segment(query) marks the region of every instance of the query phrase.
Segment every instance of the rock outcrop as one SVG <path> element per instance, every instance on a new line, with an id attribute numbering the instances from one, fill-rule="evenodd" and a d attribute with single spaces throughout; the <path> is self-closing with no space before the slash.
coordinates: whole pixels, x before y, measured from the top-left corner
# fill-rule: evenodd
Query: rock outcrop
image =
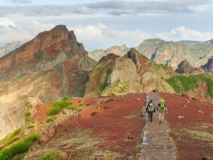
<path id="1" fill-rule="evenodd" d="M 129 49 L 126 45 L 122 45 L 120 46 L 113 46 L 109 48 L 108 48 L 105 50 L 99 49 L 89 52 L 89 56 L 97 61 L 99 61 L 102 57 L 107 56 L 107 54 L 113 53 L 119 56 L 122 56 L 126 54 Z"/>
<path id="2" fill-rule="evenodd" d="M 44 103 L 54 100 L 60 97 L 67 96 L 71 97 L 74 96 L 83 96 L 85 89 L 85 85 L 88 80 L 90 71 L 97 62 L 88 57 L 88 53 L 84 49 L 83 45 L 77 42 L 76 37 L 73 31 L 68 31 L 66 26 L 60 25 L 51 30 L 40 33 L 33 39 L 12 52 L 0 58 L 0 122 L 1 131 L 0 134 L 0 139 L 12 131 L 23 126 L 24 122 L 24 115 L 27 105 L 28 97 L 32 97 Z"/>
<path id="3" fill-rule="evenodd" d="M 148 92 L 154 89 L 171 93 L 174 93 L 174 90 L 166 82 L 161 79 L 163 78 L 167 78 L 175 74 L 175 73 L 172 69 L 167 67 L 163 65 L 159 65 L 145 57 L 136 50 L 132 48 L 127 52 L 127 54 L 122 57 L 112 59 L 109 55 L 101 59 L 92 71 L 90 75 L 90 79 L 87 84 L 86 96 L 99 96 L 120 95 L 129 93 Z"/>
<path id="4" fill-rule="evenodd" d="M 188 73 L 189 74 L 193 72 L 193 67 L 185 60 L 183 61 L 179 64 L 177 69 L 176 70 L 177 73 L 183 73 L 181 74 L 185 73 Z"/>
<path id="5" fill-rule="evenodd" d="M 213 57 L 211 57 L 206 64 L 201 66 L 202 69 L 207 73 L 209 73 L 213 75 Z"/>

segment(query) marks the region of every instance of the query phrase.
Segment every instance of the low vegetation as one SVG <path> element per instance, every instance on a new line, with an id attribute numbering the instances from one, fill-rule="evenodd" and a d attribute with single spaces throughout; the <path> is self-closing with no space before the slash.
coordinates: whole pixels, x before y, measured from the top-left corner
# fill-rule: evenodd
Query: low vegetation
<path id="1" fill-rule="evenodd" d="M 171 85 L 175 91 L 175 92 L 179 93 L 189 91 L 195 91 L 196 87 L 200 81 L 201 81 L 205 82 L 208 88 L 208 97 L 209 95 L 212 99 L 213 97 L 213 80 L 209 75 L 203 74 L 201 75 L 194 75 L 188 76 L 180 75 L 172 77 L 169 79 L 165 79 L 165 81 Z"/>
<path id="2" fill-rule="evenodd" d="M 181 131 L 187 133 L 191 135 L 190 137 L 195 138 L 195 139 L 198 138 L 199 140 L 210 141 L 212 142 L 213 140 L 213 135 L 207 132 L 196 131 L 187 129 L 184 129 Z"/>
<path id="3" fill-rule="evenodd" d="M 50 117 L 46 120 L 46 123 L 53 122 L 55 119 L 56 118 Z"/>
<path id="4" fill-rule="evenodd" d="M 8 146 L 14 142 L 18 141 L 20 139 L 20 135 L 21 135 L 23 131 L 20 127 L 20 129 L 18 129 L 14 131 L 7 136 L 2 140 L 0 142 L 0 150 Z"/>
<path id="5" fill-rule="evenodd" d="M 40 135 L 39 133 L 35 133 L 33 134 L 32 134 L 26 137 L 22 140 L 20 140 L 15 144 L 14 144 L 7 148 L 1 150 L 0 153 L 0 160 L 11 160 L 14 156 L 24 153 L 28 151 L 30 147 L 34 145 L 36 141 L 40 139 Z"/>
<path id="6" fill-rule="evenodd" d="M 61 160 L 61 159 L 58 152 L 50 152 L 48 153 L 47 153 L 40 158 L 39 160 Z"/>
<path id="7" fill-rule="evenodd" d="M 50 115 L 55 115 L 62 111 L 62 109 L 67 107 L 71 104 L 73 104 L 67 100 L 69 100 L 68 97 L 65 97 L 61 100 L 63 101 L 59 101 L 53 102 L 53 107 L 48 109 L 46 113 L 47 115 L 52 116 Z"/>

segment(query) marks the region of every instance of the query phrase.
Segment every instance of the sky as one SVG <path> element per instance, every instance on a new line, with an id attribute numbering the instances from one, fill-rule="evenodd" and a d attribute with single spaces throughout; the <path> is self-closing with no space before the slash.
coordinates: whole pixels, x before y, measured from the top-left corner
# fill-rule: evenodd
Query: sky
<path id="1" fill-rule="evenodd" d="M 200 41 L 207 41 L 213 38 L 213 0 L 0 0 L 0 47 L 1 47 L 10 42 L 20 40 L 24 42 L 28 41 L 34 38 L 38 33 L 52 29 L 54 26 L 64 24 L 69 30 L 73 30 L 77 38 L 78 42 L 82 43 L 87 51 L 91 51 L 97 49 L 105 49 L 112 46 L 125 44 L 129 47 L 136 47 L 146 39 L 153 38 L 160 38 L 169 41 L 191 40 Z"/>

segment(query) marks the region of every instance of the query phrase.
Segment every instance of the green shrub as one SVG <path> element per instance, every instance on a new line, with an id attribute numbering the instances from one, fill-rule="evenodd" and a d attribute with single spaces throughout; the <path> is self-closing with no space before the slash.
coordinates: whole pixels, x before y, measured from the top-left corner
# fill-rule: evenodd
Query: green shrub
<path id="1" fill-rule="evenodd" d="M 20 128 L 11 133 L 9 139 L 11 139 L 17 135 L 21 133 L 22 129 L 23 128 Z"/>
<path id="2" fill-rule="evenodd" d="M 47 119 L 46 122 L 47 123 L 52 122 L 56 119 L 52 117 L 51 117 Z"/>
<path id="3" fill-rule="evenodd" d="M 95 111 L 90 114 L 93 116 L 99 113 L 96 111 Z"/>
<path id="4" fill-rule="evenodd" d="M 74 106 L 69 106 L 65 108 L 68 108 L 66 109 L 76 110 L 78 109 Z"/>
<path id="5" fill-rule="evenodd" d="M 50 115 L 55 115 L 59 113 L 63 108 L 65 108 L 71 104 L 71 102 L 63 101 L 58 101 L 60 102 L 55 102 L 53 103 L 53 107 L 48 109 L 46 113 L 46 114 L 52 116 Z"/>
<path id="6" fill-rule="evenodd" d="M 47 153 L 40 158 L 39 160 L 61 160 L 61 159 L 58 152 L 50 152 L 48 153 Z"/>
<path id="7" fill-rule="evenodd" d="M 60 108 L 49 108 L 46 113 L 46 114 L 52 116 L 50 115 L 55 115 L 59 113 L 62 109 Z"/>
<path id="8" fill-rule="evenodd" d="M 66 96 L 64 97 L 63 97 L 62 101 L 67 101 L 71 99 L 67 96 Z"/>
<path id="9" fill-rule="evenodd" d="M 31 125 L 27 126 L 27 130 L 28 129 L 34 128 L 34 125 Z"/>
<path id="10" fill-rule="evenodd" d="M 22 140 L 19 141 L 15 144 L 10 146 L 12 147 L 8 148 L 7 148 L 0 151 L 0 160 L 10 160 L 15 156 L 20 154 L 23 153 L 27 152 L 30 147 L 39 139 L 40 139 L 40 135 L 39 133 L 35 133 L 26 137 Z"/>

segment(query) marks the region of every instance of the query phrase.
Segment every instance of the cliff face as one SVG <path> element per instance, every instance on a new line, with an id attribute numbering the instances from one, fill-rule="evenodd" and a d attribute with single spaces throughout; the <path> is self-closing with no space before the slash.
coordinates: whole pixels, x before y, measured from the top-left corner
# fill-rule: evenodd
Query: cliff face
<path id="1" fill-rule="evenodd" d="M 39 34 L 32 40 L 26 43 L 19 48 L 8 54 L 0 58 L 0 125 L 1 129 L 0 138 L 2 138 L 10 132 L 26 124 L 24 118 L 24 111 L 26 107 L 26 102 L 27 98 L 37 99 L 42 102 L 48 102 L 64 96 L 83 96 L 85 89 L 85 85 L 89 77 L 89 72 L 96 63 L 95 61 L 88 57 L 88 53 L 84 49 L 83 45 L 77 42 L 76 38 L 73 31 L 68 31 L 65 26 L 60 25 L 49 31 L 46 31 Z"/>
<path id="2" fill-rule="evenodd" d="M 94 68 L 90 74 L 90 78 L 87 84 L 86 91 L 86 96 L 100 96 L 120 95 L 130 93 L 149 92 L 154 89 L 158 89 L 159 91 L 163 91 L 167 92 L 174 93 L 174 91 L 166 82 L 161 79 L 163 78 L 167 78 L 175 74 L 173 70 L 163 65 L 159 65 L 142 55 L 136 50 L 132 48 L 127 54 L 122 57 L 116 57 L 116 55 L 112 56 L 113 55 L 108 55 L 100 60 Z M 117 58 L 110 58 L 115 57 Z"/>
<path id="3" fill-rule="evenodd" d="M 201 67 L 204 71 L 213 75 L 213 57 L 211 57 L 206 64 L 201 66 Z"/>

